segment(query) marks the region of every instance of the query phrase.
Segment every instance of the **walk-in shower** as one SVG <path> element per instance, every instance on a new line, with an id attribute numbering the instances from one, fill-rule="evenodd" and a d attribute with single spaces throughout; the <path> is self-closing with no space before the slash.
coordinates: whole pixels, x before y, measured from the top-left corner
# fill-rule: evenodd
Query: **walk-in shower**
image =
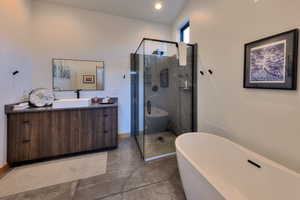
<path id="1" fill-rule="evenodd" d="M 196 131 L 197 103 L 196 99 L 197 95 L 197 67 L 196 65 L 197 45 L 188 44 L 186 49 L 187 53 L 186 59 L 186 65 L 179 65 L 179 44 L 175 42 L 144 38 L 135 53 L 131 55 L 131 132 L 135 137 L 144 159 L 149 160 L 168 155 L 174 154 L 175 150 L 175 140 L 178 135 L 188 132 Z"/>

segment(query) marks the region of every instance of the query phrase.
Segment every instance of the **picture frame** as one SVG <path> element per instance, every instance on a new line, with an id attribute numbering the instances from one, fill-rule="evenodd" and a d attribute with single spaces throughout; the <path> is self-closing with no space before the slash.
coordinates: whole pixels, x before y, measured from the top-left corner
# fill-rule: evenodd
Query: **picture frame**
<path id="1" fill-rule="evenodd" d="M 95 76 L 93 75 L 83 75 L 83 84 L 95 84 Z"/>
<path id="2" fill-rule="evenodd" d="M 244 55 L 244 79 L 243 88 L 269 89 L 297 90 L 297 76 L 298 54 L 298 50 L 299 30 L 295 29 L 290 31 L 285 32 L 245 44 Z"/>

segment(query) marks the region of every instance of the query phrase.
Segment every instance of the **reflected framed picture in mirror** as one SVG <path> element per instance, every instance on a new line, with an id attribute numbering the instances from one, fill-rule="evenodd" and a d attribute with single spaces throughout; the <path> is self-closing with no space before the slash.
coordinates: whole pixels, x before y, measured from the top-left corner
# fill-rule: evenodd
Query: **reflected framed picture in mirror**
<path id="1" fill-rule="evenodd" d="M 52 68 L 53 90 L 56 91 L 65 91 L 86 90 L 104 90 L 104 61 L 85 60 L 67 59 L 58 59 L 54 58 L 52 61 Z"/>
<path id="2" fill-rule="evenodd" d="M 83 83 L 84 84 L 95 84 L 95 75 L 82 75 Z"/>

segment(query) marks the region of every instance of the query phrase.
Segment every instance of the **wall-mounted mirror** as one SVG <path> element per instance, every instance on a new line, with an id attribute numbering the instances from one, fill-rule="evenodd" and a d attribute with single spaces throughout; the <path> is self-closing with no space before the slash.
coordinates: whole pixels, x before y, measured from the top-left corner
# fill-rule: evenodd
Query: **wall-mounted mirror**
<path id="1" fill-rule="evenodd" d="M 53 90 L 56 91 L 81 90 L 104 90 L 104 62 L 102 61 L 78 60 L 68 59 L 53 59 L 52 65 L 53 77 Z"/>

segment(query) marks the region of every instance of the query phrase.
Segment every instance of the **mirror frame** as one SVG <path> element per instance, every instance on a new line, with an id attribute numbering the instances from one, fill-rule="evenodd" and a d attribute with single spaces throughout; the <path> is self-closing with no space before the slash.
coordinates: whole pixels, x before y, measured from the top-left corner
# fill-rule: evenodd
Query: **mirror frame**
<path id="1" fill-rule="evenodd" d="M 59 92 L 76 91 L 104 91 L 105 89 L 105 74 L 106 76 L 105 70 L 106 72 L 105 67 L 105 63 L 104 61 L 96 60 L 90 60 L 76 59 L 72 59 L 56 58 L 52 58 L 52 63 L 51 67 L 52 73 L 51 72 L 52 76 L 52 88 L 53 92 Z M 93 89 L 89 90 L 79 90 L 81 89 L 75 90 L 55 90 L 54 87 L 54 73 L 53 68 L 55 60 L 65 60 L 74 61 L 91 62 L 98 62 L 103 63 L 103 71 L 104 69 L 103 75 L 104 73 L 103 82 L 103 90 L 91 90 Z M 97 77 L 96 75 L 96 80 L 95 80 L 97 83 Z"/>

